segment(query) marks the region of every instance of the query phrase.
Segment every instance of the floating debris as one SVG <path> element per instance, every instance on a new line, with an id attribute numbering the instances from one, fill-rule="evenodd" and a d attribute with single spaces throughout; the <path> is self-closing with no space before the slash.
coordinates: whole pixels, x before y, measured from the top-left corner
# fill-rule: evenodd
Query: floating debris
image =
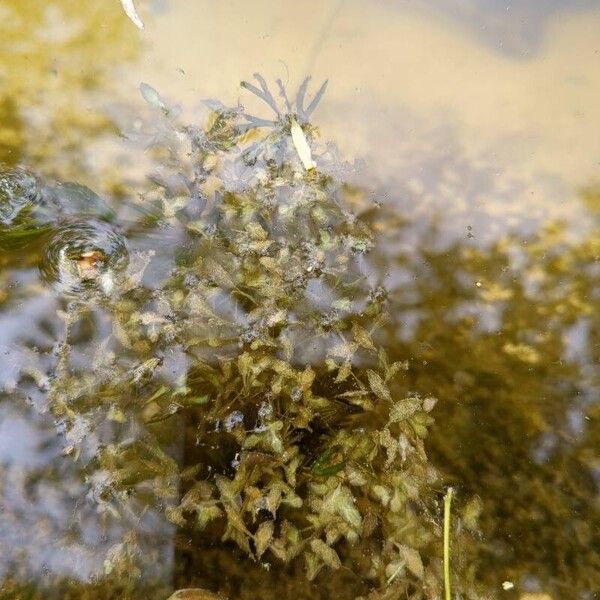
<path id="1" fill-rule="evenodd" d="M 301 127 L 298 123 L 296 119 L 292 117 L 291 120 L 291 134 L 294 145 L 304 167 L 307 171 L 315 168 L 316 164 L 312 158 L 311 150 L 306 137 Z"/>
<path id="2" fill-rule="evenodd" d="M 273 128 L 276 133 L 275 139 L 280 155 L 286 152 L 283 145 L 286 139 L 291 138 L 292 145 L 306 171 L 310 171 L 317 166 L 313 159 L 308 136 L 314 134 L 314 129 L 310 124 L 309 119 L 321 100 L 326 90 L 328 82 L 323 83 L 308 106 L 305 108 L 305 97 L 310 77 L 305 78 L 299 88 L 294 101 L 291 101 L 281 80 L 277 81 L 280 97 L 283 101 L 283 107 L 280 106 L 270 90 L 264 78 L 256 72 L 253 77 L 258 81 L 259 87 L 246 81 L 241 81 L 241 86 L 252 93 L 266 103 L 276 116 L 276 120 L 270 120 L 247 114 L 242 115 L 247 121 L 240 126 L 245 130 L 263 128 Z"/>
<path id="3" fill-rule="evenodd" d="M 122 7 L 127 15 L 131 20 L 140 30 L 144 30 L 144 25 L 137 12 L 134 4 L 132 0 L 121 0 Z"/>
<path id="4" fill-rule="evenodd" d="M 80 257 L 76 258 L 77 268 L 81 279 L 93 279 L 97 277 L 99 273 L 98 267 L 106 258 L 102 253 L 96 250 L 83 253 Z"/>
<path id="5" fill-rule="evenodd" d="M 148 104 L 154 108 L 158 108 L 167 113 L 167 108 L 160 95 L 155 88 L 146 83 L 142 82 L 139 87 L 141 95 Z"/>

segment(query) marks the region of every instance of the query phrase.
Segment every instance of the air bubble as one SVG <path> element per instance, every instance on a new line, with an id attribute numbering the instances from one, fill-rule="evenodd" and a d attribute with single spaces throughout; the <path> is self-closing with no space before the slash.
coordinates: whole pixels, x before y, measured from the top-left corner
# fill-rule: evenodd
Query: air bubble
<path id="1" fill-rule="evenodd" d="M 96 296 L 109 296 L 113 294 L 119 274 L 128 264 L 128 254 L 125 239 L 103 222 L 91 220 L 73 222 L 57 228 L 45 250 L 40 270 L 44 279 L 60 294 L 74 299 L 88 300 Z"/>

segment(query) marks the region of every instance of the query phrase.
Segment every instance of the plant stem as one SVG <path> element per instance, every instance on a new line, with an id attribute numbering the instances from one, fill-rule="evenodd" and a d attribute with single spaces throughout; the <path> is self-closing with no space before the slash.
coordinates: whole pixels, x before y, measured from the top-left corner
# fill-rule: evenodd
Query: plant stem
<path id="1" fill-rule="evenodd" d="M 451 509 L 451 505 L 453 493 L 453 488 L 449 487 L 444 498 L 444 574 L 445 596 L 445 600 L 451 600 L 450 562 L 450 529 Z"/>

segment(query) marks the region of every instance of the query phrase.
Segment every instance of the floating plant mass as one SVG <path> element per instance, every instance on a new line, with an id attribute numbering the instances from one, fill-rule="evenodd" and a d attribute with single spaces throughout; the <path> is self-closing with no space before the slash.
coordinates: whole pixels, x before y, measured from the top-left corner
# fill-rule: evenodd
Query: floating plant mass
<path id="1" fill-rule="evenodd" d="M 56 345 L 56 368 L 43 381 L 50 411 L 64 440 L 64 454 L 74 458 L 85 474 L 87 497 L 109 522 L 135 523 L 103 563 L 104 572 L 130 579 L 149 561 L 139 547 L 136 526 L 149 511 L 157 511 L 184 539 L 182 560 L 206 580 L 180 582 L 186 588 L 173 597 L 212 597 L 208 586 L 235 600 L 236 584 L 213 567 L 218 559 L 245 577 L 289 577 L 302 570 L 309 583 L 300 598 L 348 576 L 356 597 L 377 600 L 441 598 L 445 585 L 449 593 L 472 599 L 494 597 L 476 577 L 470 563 L 478 535 L 478 518 L 489 519 L 479 498 L 465 501 L 464 494 L 446 490 L 425 451 L 432 438 L 437 390 L 457 389 L 476 405 L 482 394 L 478 381 L 493 378 L 486 364 L 456 356 L 465 364 L 440 364 L 433 379 L 427 364 L 445 344 L 453 358 L 458 339 L 485 349 L 486 359 L 502 374 L 496 390 L 525 412 L 519 381 L 542 385 L 534 370 L 542 367 L 541 352 L 557 352 L 563 332 L 555 323 L 571 325 L 570 308 L 561 308 L 564 321 L 552 322 L 555 338 L 532 337 L 522 321 L 533 324 L 537 314 L 546 334 L 552 302 L 524 298 L 507 257 L 511 250 L 499 243 L 489 254 L 444 249 L 459 267 L 451 285 L 461 290 L 450 300 L 442 282 L 448 282 L 448 258 L 420 248 L 417 260 L 395 249 L 403 217 L 384 205 L 376 207 L 362 191 L 343 180 L 349 169 L 328 146 L 320 146 L 316 126 L 310 121 L 326 87 L 306 103 L 307 79 L 291 103 L 281 83 L 278 101 L 260 76 L 244 86 L 276 112 L 273 120 L 250 116 L 243 107 L 209 102 L 210 112 L 202 126 L 184 123 L 157 91 L 145 83 L 140 91 L 149 106 L 148 119 L 125 136 L 146 145 L 157 166 L 131 201 L 139 223 L 122 223 L 105 202 L 87 188 L 73 184 L 42 184 L 42 179 L 21 170 L 5 173 L 2 219 L 5 233 L 32 215 L 45 215 L 40 269 L 60 304 L 69 308 L 59 314 L 66 323 L 62 343 Z M 596 240 L 585 242 L 555 260 L 545 245 L 543 235 L 525 257 L 536 267 L 544 259 L 549 278 L 559 268 L 560 278 L 572 278 L 574 296 L 555 302 L 573 307 L 578 315 L 591 314 L 575 264 L 591 265 L 598 256 Z M 483 338 L 473 318 L 458 318 L 464 297 L 506 306 L 502 320 L 514 341 Z M 417 306 L 427 312 L 421 325 L 423 339 L 431 335 L 436 347 L 398 341 L 407 312 Z M 394 290 L 385 286 L 391 269 L 407 269 Z M 103 318 L 93 345 L 85 345 L 92 320 Z M 154 256 L 140 260 L 135 244 L 153 245 Z M 437 441 L 448 462 L 458 461 L 446 440 Z M 504 428 L 515 446 L 528 436 Z M 467 438 L 488 428 L 487 421 L 475 429 L 466 425 Z M 545 400 L 558 392 L 542 387 L 535 396 Z M 445 319 L 439 305 L 452 304 L 452 319 Z M 523 418 L 523 428 L 538 427 L 540 419 Z M 153 273 L 151 285 L 141 278 L 146 265 Z"/>
<path id="2" fill-rule="evenodd" d="M 94 369 L 81 372 L 71 360 L 70 333 L 86 305 L 68 313 L 58 369 L 49 386 L 48 405 L 69 442 L 66 452 L 88 465 L 91 497 L 112 514 L 131 511 L 131 490 L 139 488 L 163 504 L 169 522 L 215 543 L 233 543 L 253 561 L 286 564 L 302 560 L 309 580 L 324 570 L 353 565 L 386 599 L 388 589 L 425 595 L 440 591 L 441 560 L 427 559 L 441 539 L 430 489 L 437 476 L 427 462 L 423 445 L 435 400 L 410 393 L 402 382 L 408 363 L 390 360 L 375 333 L 386 321 L 386 296 L 363 275 L 364 261 L 374 244 L 374 233 L 359 212 L 371 210 L 368 202 L 349 204 L 346 184 L 319 171 L 312 144 L 317 129 L 308 121 L 326 89 L 324 83 L 306 108 L 307 78 L 292 104 L 278 81 L 285 109 L 280 110 L 261 76 L 255 76 L 261 88 L 243 83 L 277 114 L 271 122 L 216 103 L 204 129 L 181 124 L 156 91 L 144 83 L 140 91 L 155 113 L 149 125 L 152 148 L 167 144 L 172 158 L 145 197 L 162 208 L 154 222 L 179 228 L 177 259 L 153 291 L 130 285 L 113 294 L 129 259 L 126 238 L 102 218 L 111 213 L 93 192 L 75 184 L 54 185 L 37 194 L 37 179 L 21 171 L 10 189 L 22 190 L 21 203 L 50 198 L 57 213 L 45 243 L 40 270 L 59 296 L 68 300 L 113 297 L 104 307 L 114 324 L 102 347 L 114 349 L 99 359 Z M 175 381 L 164 379 L 161 367 L 174 348 L 185 353 L 187 367 Z M 196 442 L 181 465 L 168 453 L 164 443 L 175 434 Z M 171 420 L 178 419 L 184 428 L 169 429 Z M 116 434 L 121 430 L 130 431 L 126 441 Z M 203 448 L 219 448 L 218 456 Z"/>

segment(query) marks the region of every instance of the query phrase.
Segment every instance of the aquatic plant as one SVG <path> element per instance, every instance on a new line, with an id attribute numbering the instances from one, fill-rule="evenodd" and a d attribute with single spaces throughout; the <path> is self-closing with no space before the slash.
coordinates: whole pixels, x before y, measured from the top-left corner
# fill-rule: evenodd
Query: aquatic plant
<path id="1" fill-rule="evenodd" d="M 307 89 L 311 78 L 307 77 L 299 87 L 293 103 L 289 98 L 282 80 L 276 80 L 283 105 L 282 110 L 269 88 L 263 77 L 256 72 L 254 76 L 260 87 L 245 81 L 241 83 L 243 87 L 265 102 L 276 115 L 276 120 L 269 120 L 260 118 L 246 113 L 242 113 L 246 121 L 239 126 L 245 129 L 268 128 L 272 130 L 272 134 L 267 138 L 267 144 L 257 144 L 248 148 L 246 152 L 248 157 L 253 157 L 260 151 L 276 150 L 275 156 L 282 157 L 285 153 L 285 145 L 291 141 L 303 166 L 307 170 L 314 169 L 316 165 L 312 158 L 309 142 L 307 138 L 312 136 L 315 131 L 310 124 L 310 117 L 318 106 L 327 88 L 328 81 L 324 82 L 320 87 L 309 104 L 305 107 Z"/>
<path id="2" fill-rule="evenodd" d="M 547 582 L 558 571 L 569 586 L 552 583 L 564 598 L 574 598 L 597 585 L 597 553 L 582 550 L 597 547 L 598 509 L 590 504 L 598 427 L 577 438 L 564 430 L 565 414 L 574 409 L 597 425 L 595 405 L 578 404 L 576 390 L 591 394 L 595 384 L 582 381 L 580 364 L 565 356 L 567 331 L 584 321 L 590 341 L 597 338 L 597 235 L 569 241 L 561 227 L 550 226 L 526 243 L 512 236 L 485 250 L 463 243 L 439 250 L 434 229 L 407 250 L 399 244 L 406 218 L 390 207 L 377 207 L 365 194 L 319 168 L 329 159 L 318 146 L 316 128 L 301 116 L 304 100 L 277 108 L 275 121 L 249 117 L 243 108 L 213 103 L 204 127 L 180 123 L 178 113 L 150 85 L 141 88 L 153 114 L 140 133 L 159 165 L 137 199 L 143 236 L 165 235 L 169 243 L 156 244 L 156 258 L 131 252 L 129 265 L 110 292 L 62 297 L 64 332 L 50 378 L 30 367 L 20 385 L 35 383 L 46 391 L 46 402 L 64 439 L 64 453 L 74 458 L 85 477 L 88 498 L 108 522 L 120 522 L 132 530 L 111 548 L 102 567 L 114 580 L 131 579 L 129 595 L 141 594 L 134 581 L 145 561 L 137 531 L 140 515 L 160 510 L 177 530 L 178 563 L 189 566 L 177 579 L 181 586 L 217 589 L 234 599 L 283 597 L 441 598 L 445 588 L 468 599 L 496 597 L 500 581 L 527 582 L 540 568 L 531 554 L 545 552 Z M 113 248 L 77 246 L 75 256 L 63 252 L 69 274 L 93 285 Z M 315 166 L 308 168 L 292 138 L 291 119 L 295 115 Z M 442 513 L 445 482 L 453 484 L 452 521 Z M 561 433 L 548 454 L 543 442 L 553 430 Z M 502 337 L 484 320 L 494 309 Z M 143 279 L 144 268 L 158 269 L 151 283 Z M 259 80 L 258 95 L 275 101 Z M 91 324 L 103 333 L 102 340 L 90 335 Z M 114 229 L 100 224 L 102 241 Z M 591 190 L 585 194 L 592 207 L 597 196 Z M 54 237 L 59 253 L 66 236 Z M 300 581 L 299 572 L 317 585 Z"/>
<path id="3" fill-rule="evenodd" d="M 156 111 L 156 133 L 149 136 L 155 151 L 168 138 L 171 160 L 155 180 L 162 211 L 157 220 L 178 223 L 183 235 L 173 268 L 153 291 L 131 285 L 117 286 L 105 308 L 113 323 L 111 336 L 102 343 L 92 370 L 82 371 L 74 361 L 69 340 L 94 300 L 84 289 L 96 289 L 105 272 L 122 269 L 124 242 L 100 222 L 72 223 L 59 230 L 48 246 L 42 267 L 47 279 L 60 282 L 57 291 L 80 301 L 65 314 L 65 336 L 48 393 L 49 406 L 66 438 L 66 451 L 87 467 L 91 495 L 106 513 L 116 515 L 139 511 L 147 503 L 161 502 L 170 522 L 208 540 L 230 542 L 267 569 L 272 560 L 285 565 L 302 559 L 309 580 L 324 570 L 351 566 L 386 597 L 393 593 L 436 594 L 441 580 L 441 535 L 436 498 L 430 493 L 437 474 L 428 464 L 423 444 L 436 400 L 410 392 L 403 382 L 408 364 L 402 360 L 391 361 L 376 340 L 377 332 L 387 321 L 385 292 L 366 277 L 365 262 L 374 242 L 372 230 L 351 204 L 351 190 L 304 161 L 292 128 L 296 121 L 308 149 L 316 129 L 307 122 L 325 88 L 304 108 L 307 80 L 301 87 L 292 112 L 267 125 L 246 114 L 242 108 L 216 106 L 204 129 L 178 124 L 176 114 L 148 85 L 141 92 Z M 176 379 L 167 379 L 161 365 L 176 347 L 184 366 Z M 168 450 L 184 431 L 184 453 L 177 460 Z M 273 100 L 264 86 L 258 93 L 271 105 Z M 170 143 L 187 139 L 187 151 Z"/>
<path id="4" fill-rule="evenodd" d="M 508 581 L 559 598 L 578 599 L 597 587 L 599 537 L 592 532 L 600 521 L 597 505 L 597 468 L 589 453 L 599 430 L 595 418 L 598 394 L 595 341 L 598 334 L 598 213 L 591 211 L 589 232 L 573 236 L 564 223 L 549 223 L 534 236 L 508 235 L 486 248 L 470 242 L 457 242 L 449 247 L 435 247 L 440 235 L 434 226 L 410 254 L 392 249 L 383 262 L 409 274 L 388 290 L 389 309 L 394 318 L 380 333 L 380 339 L 392 356 L 411 355 L 410 385 L 424 394 L 435 393 L 440 399 L 428 441 L 429 458 L 462 496 L 479 498 L 470 508 L 477 517 L 482 537 L 453 547 L 452 562 L 466 559 L 470 579 L 497 589 L 500 581 Z M 371 224 L 382 233 L 379 248 L 392 248 L 399 235 L 393 225 L 387 226 L 385 210 Z M 597 195 L 590 189 L 581 195 L 591 208 Z"/>

